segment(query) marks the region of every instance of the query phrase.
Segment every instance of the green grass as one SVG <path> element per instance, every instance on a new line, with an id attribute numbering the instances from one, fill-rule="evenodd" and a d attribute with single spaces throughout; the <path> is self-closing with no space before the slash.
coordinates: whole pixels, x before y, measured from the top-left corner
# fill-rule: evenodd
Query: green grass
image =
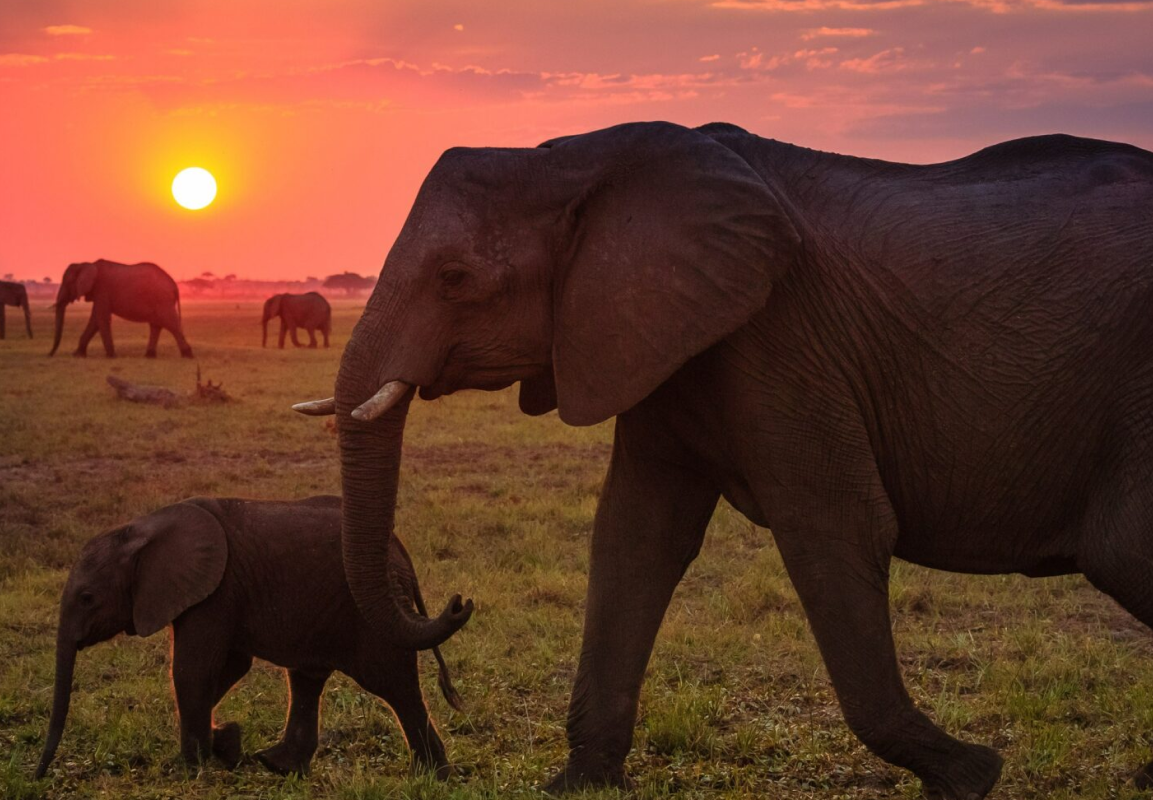
<path id="1" fill-rule="evenodd" d="M 239 401 L 226 407 L 188 406 L 170 410 L 118 401 L 104 381 L 106 374 L 185 391 L 195 383 L 195 364 L 180 359 L 166 334 L 157 361 L 144 360 L 145 327 L 114 322 L 119 359 L 106 361 L 96 340 L 86 361 L 70 358 L 88 307 L 72 308 L 60 356 L 48 360 L 50 315 L 36 308 L 36 339 L 30 343 L 11 324 L 0 353 L 0 639 L 0 797 L 231 798 L 333 798 L 355 800 L 528 797 L 565 755 L 564 718 L 580 640 L 589 530 L 612 436 L 610 425 L 578 430 L 518 413 L 515 393 L 469 393 L 413 406 L 407 436 L 398 521 L 434 608 L 456 590 L 476 599 L 479 609 L 470 624 L 443 648 L 468 709 L 454 713 L 436 692 L 434 662 L 421 658 L 428 700 L 461 776 L 444 785 L 408 777 L 404 743 L 389 711 L 344 678 L 331 680 L 324 701 L 322 746 L 309 779 L 278 779 L 249 759 L 234 773 L 211 766 L 197 776 L 181 764 L 167 676 L 167 637 L 121 638 L 81 654 L 69 725 L 48 780 L 31 781 L 50 706 L 55 607 L 66 569 L 85 539 L 128 518 L 194 494 L 289 498 L 338 491 L 335 437 L 322 421 L 291 414 L 290 403 L 330 394 L 340 352 L 360 309 L 344 304 L 336 309 L 332 350 L 260 350 L 257 304 L 187 304 L 185 325 L 205 378 L 220 381 Z M 1149 759 L 1153 732 L 1153 643 L 1147 631 L 1078 578 L 965 577 L 897 564 L 893 584 L 894 629 L 909 690 L 919 704 L 956 735 L 997 746 L 1008 759 L 998 798 L 1096 799 L 1138 797 L 1124 785 L 1128 773 Z M 629 766 L 642 797 L 913 798 L 919 782 L 870 755 L 846 730 L 797 600 L 768 534 L 722 506 L 702 552 L 675 596 L 651 663 Z M 224 702 L 218 717 L 241 722 L 248 754 L 275 741 L 285 713 L 285 689 L 279 671 L 260 664 Z"/>

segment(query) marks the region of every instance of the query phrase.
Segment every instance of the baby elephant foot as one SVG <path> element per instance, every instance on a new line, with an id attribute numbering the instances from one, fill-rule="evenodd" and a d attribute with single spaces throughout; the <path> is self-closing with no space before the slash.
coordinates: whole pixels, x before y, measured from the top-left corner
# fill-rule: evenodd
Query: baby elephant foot
<path id="1" fill-rule="evenodd" d="M 233 721 L 213 728 L 212 749 L 214 755 L 229 769 L 234 769 L 239 765 L 241 758 L 241 730 L 239 725 Z"/>
<path id="2" fill-rule="evenodd" d="M 936 775 L 921 775 L 924 794 L 928 800 L 983 800 L 999 779 L 1004 761 L 995 750 L 981 745 L 962 744 L 962 753 L 952 757 L 948 766 Z"/>
<path id="3" fill-rule="evenodd" d="M 281 775 L 297 774 L 308 775 L 312 753 L 302 754 L 282 741 L 276 745 L 257 753 L 257 757 L 264 766 L 274 773 Z"/>
<path id="4" fill-rule="evenodd" d="M 1138 789 L 1144 791 L 1153 790 L 1153 762 L 1150 762 L 1134 774 L 1132 778 L 1133 785 Z"/>

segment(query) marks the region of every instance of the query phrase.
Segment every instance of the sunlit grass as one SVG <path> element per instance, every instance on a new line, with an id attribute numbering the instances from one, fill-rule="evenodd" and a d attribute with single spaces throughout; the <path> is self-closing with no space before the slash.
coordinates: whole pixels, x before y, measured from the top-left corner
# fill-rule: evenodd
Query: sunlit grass
<path id="1" fill-rule="evenodd" d="M 335 438 L 322 421 L 291 414 L 290 403 L 330 394 L 340 353 L 359 309 L 337 303 L 331 350 L 261 350 L 258 303 L 185 305 L 186 328 L 204 377 L 221 382 L 239 401 L 232 406 L 165 409 L 118 402 L 103 380 L 107 374 L 185 392 L 195 384 L 195 364 L 181 359 L 165 333 L 157 360 L 143 359 L 146 327 L 114 321 L 118 360 L 106 361 L 96 340 L 86 361 L 70 358 L 88 307 L 73 306 L 59 356 L 48 358 L 50 316 L 36 308 L 36 340 L 11 337 L 0 348 L 0 629 L 0 797 L 233 798 L 539 798 L 535 788 L 564 759 L 564 717 L 580 642 L 589 531 L 611 439 L 610 425 L 576 429 L 518 413 L 515 392 L 470 393 L 412 406 L 397 519 L 434 609 L 456 590 L 477 599 L 477 615 L 444 649 L 467 708 L 452 711 L 436 691 L 433 659 L 422 657 L 426 695 L 460 776 L 443 785 L 408 775 L 408 754 L 390 713 L 346 678 L 333 678 L 325 693 L 322 744 L 308 779 L 282 779 L 265 772 L 250 755 L 274 742 L 284 721 L 286 693 L 280 672 L 260 664 L 223 703 L 218 718 L 241 722 L 247 759 L 237 771 L 188 772 L 179 758 L 164 636 L 120 639 L 81 654 L 69 726 L 48 781 L 32 782 L 51 699 L 56 600 L 67 566 L 84 540 L 102 529 L 196 493 L 284 499 L 339 491 Z M 640 797 L 913 798 L 919 782 L 870 755 L 846 730 L 797 599 L 769 536 L 723 505 L 670 609 L 647 678 L 630 766 Z M 1146 630 L 1077 578 L 965 577 L 897 564 L 893 584 L 894 625 L 904 672 L 914 699 L 955 735 L 996 745 L 1008 758 L 999 798 L 1128 798 L 1125 777 L 1150 757 L 1153 716 L 1153 641 Z"/>

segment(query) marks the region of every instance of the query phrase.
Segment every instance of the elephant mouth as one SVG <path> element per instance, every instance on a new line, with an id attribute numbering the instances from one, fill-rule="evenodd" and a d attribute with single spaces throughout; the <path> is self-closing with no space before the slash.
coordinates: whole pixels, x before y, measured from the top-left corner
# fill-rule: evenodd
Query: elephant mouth
<path id="1" fill-rule="evenodd" d="M 434 382 L 419 387 L 419 397 L 423 400 L 432 400 L 464 390 L 497 391 L 505 389 L 520 381 L 538 377 L 547 373 L 551 374 L 552 363 L 528 362 L 521 364 L 504 365 L 491 369 L 478 369 L 474 367 L 468 370 L 467 375 L 462 372 L 458 374 L 450 365 L 446 365 Z"/>

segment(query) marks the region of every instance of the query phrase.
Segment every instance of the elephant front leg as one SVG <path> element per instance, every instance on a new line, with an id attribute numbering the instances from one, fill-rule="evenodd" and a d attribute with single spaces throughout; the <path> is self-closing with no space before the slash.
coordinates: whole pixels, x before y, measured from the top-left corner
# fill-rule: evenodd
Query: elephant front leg
<path id="1" fill-rule="evenodd" d="M 978 800 L 985 797 L 999 778 L 1003 759 L 991 748 L 964 743 L 949 736 L 915 708 L 903 685 L 893 642 L 888 602 L 889 547 L 882 542 L 891 539 L 884 529 L 896 522 L 854 526 L 852 510 L 838 509 L 835 502 L 798 517 L 828 517 L 830 511 L 850 528 L 829 536 L 816 531 L 773 531 L 787 569 L 803 604 L 847 722 L 859 739 L 873 752 L 890 763 L 912 770 L 923 782 L 925 795 L 932 800 Z"/>
<path id="2" fill-rule="evenodd" d="M 675 450 L 670 437 L 662 431 L 645 430 L 653 426 L 626 415 L 618 418 L 612 461 L 601 496 L 594 526 L 583 646 L 568 715 L 567 732 L 570 752 L 567 764 L 544 789 L 555 794 L 587 787 L 629 785 L 623 763 L 631 747 L 641 686 L 655 638 L 674 589 L 697 554 L 720 493 L 710 483 L 684 464 L 691 463 L 686 454 Z"/>
<path id="3" fill-rule="evenodd" d="M 99 327 L 95 308 L 90 316 L 89 320 L 79 339 L 77 348 L 73 354 L 76 357 L 87 357 L 87 349 L 91 340 L 97 332 Z"/>

